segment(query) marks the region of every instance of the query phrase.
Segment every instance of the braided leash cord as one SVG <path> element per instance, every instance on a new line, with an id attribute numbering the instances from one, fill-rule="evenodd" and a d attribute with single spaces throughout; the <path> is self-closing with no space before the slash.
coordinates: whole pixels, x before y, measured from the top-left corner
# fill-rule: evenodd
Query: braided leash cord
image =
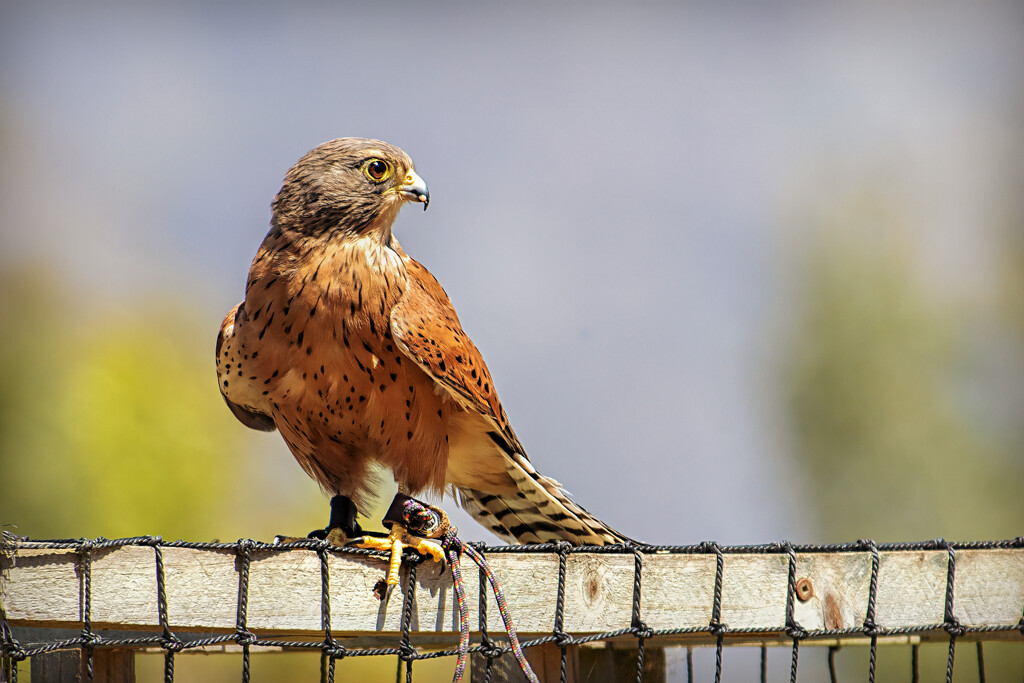
<path id="1" fill-rule="evenodd" d="M 540 683 L 526 659 L 517 635 L 514 624 L 499 581 L 482 555 L 474 547 L 462 543 L 457 536 L 457 528 L 449 525 L 439 540 L 445 551 L 452 574 L 454 589 L 460 617 L 460 636 L 456 669 L 453 676 L 453 683 L 461 681 L 467 665 L 469 646 L 469 620 L 460 562 L 461 555 L 464 554 L 474 561 L 484 575 L 494 594 L 513 653 L 523 673 L 531 683 Z M 434 514 L 427 506 L 414 499 L 408 499 L 403 505 L 405 514 L 414 528 L 419 524 L 425 524 L 427 517 Z"/>
<path id="2" fill-rule="evenodd" d="M 509 638 L 513 653 L 523 672 L 532 683 L 540 683 L 526 659 L 521 646 L 499 581 L 483 557 L 473 546 L 463 545 L 463 550 L 478 566 L 484 573 L 493 591 L 506 632 Z"/>
<path id="3" fill-rule="evenodd" d="M 469 637 L 468 612 L 466 605 L 465 593 L 459 560 L 461 548 L 457 547 L 458 542 L 453 529 L 449 528 L 442 540 L 442 544 L 445 549 L 452 575 L 454 590 L 459 610 L 460 622 L 460 636 L 458 648 L 458 658 L 456 668 L 453 677 L 453 683 L 461 681 L 465 671 L 468 659 Z"/>

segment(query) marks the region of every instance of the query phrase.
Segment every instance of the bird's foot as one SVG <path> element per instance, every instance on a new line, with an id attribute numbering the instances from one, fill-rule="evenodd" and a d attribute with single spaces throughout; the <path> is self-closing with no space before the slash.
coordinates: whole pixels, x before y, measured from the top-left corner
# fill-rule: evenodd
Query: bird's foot
<path id="1" fill-rule="evenodd" d="M 443 562 L 445 558 L 444 548 L 436 541 L 414 536 L 396 524 L 386 537 L 380 538 L 369 536 L 365 536 L 353 543 L 358 547 L 389 552 L 389 558 L 388 569 L 384 585 L 385 594 L 380 596 L 384 600 L 399 582 L 399 573 L 403 551 L 406 547 L 411 548 L 423 555 L 428 556 L 439 562 Z"/>
<path id="2" fill-rule="evenodd" d="M 390 552 L 389 565 L 383 593 L 378 596 L 385 600 L 397 584 L 403 549 L 408 547 L 439 562 L 445 562 L 445 550 L 441 543 L 436 540 L 445 534 L 450 527 L 447 516 L 440 508 L 428 505 L 403 494 L 397 494 L 384 519 L 384 523 L 392 528 L 387 537 L 377 538 L 366 536 L 353 543 L 360 547 Z"/>

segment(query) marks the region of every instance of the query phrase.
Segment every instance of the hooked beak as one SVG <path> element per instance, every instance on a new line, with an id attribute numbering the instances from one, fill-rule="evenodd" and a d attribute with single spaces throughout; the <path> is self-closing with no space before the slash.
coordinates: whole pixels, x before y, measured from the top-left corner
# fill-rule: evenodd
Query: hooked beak
<path id="1" fill-rule="evenodd" d="M 399 187 L 398 190 L 402 197 L 407 201 L 415 201 L 424 203 L 424 210 L 426 210 L 429 204 L 429 193 L 426 184 L 420 176 L 411 170 L 405 175 L 404 184 Z"/>

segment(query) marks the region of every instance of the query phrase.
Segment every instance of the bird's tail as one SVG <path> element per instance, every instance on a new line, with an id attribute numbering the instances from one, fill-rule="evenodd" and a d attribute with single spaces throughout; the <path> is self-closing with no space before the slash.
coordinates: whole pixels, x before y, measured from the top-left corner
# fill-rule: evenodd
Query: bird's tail
<path id="1" fill-rule="evenodd" d="M 524 455 L 506 451 L 508 473 L 518 489 L 510 494 L 496 494 L 463 487 L 458 488 L 458 503 L 477 521 L 503 539 L 511 543 L 525 544 L 567 541 L 576 545 L 601 545 L 623 543 L 631 540 L 602 522 L 577 503 L 563 490 L 558 482 L 539 473 Z"/>

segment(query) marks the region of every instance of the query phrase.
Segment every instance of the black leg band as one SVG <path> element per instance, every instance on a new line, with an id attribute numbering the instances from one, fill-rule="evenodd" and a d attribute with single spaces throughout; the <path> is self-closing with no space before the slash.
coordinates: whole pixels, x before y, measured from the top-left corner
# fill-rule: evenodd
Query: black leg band
<path id="1" fill-rule="evenodd" d="M 448 519 L 444 512 L 438 508 L 401 493 L 397 493 L 394 498 L 383 520 L 384 526 L 391 528 L 394 524 L 398 524 L 416 535 L 431 538 L 437 538 L 448 529 Z M 406 504 L 409 500 L 419 504 L 415 514 L 410 514 L 407 510 Z"/>
<path id="2" fill-rule="evenodd" d="M 330 504 L 331 508 L 330 520 L 327 529 L 339 529 L 349 538 L 362 534 L 356 521 L 357 509 L 353 501 L 346 496 L 336 495 L 331 498 Z"/>
<path id="3" fill-rule="evenodd" d="M 330 501 L 331 511 L 329 524 L 326 528 L 315 530 L 309 533 L 308 537 L 322 540 L 327 538 L 331 530 L 340 529 L 348 540 L 364 534 L 356 521 L 357 510 L 355 504 L 350 498 L 340 495 L 334 495 Z"/>
<path id="4" fill-rule="evenodd" d="M 390 528 L 396 523 L 404 527 L 408 524 L 407 523 L 404 506 L 405 502 L 411 500 L 416 500 L 411 497 L 397 492 L 392 502 L 383 519 L 384 526 Z"/>

